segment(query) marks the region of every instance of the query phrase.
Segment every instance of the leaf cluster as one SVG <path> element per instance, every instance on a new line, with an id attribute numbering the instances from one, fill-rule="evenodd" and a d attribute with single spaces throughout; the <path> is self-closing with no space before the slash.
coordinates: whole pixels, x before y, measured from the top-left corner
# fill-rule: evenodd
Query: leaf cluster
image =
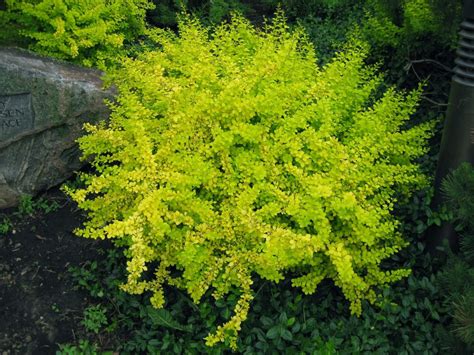
<path id="1" fill-rule="evenodd" d="M 37 198 L 33 198 L 33 196 L 26 194 L 21 196 L 17 210 L 14 214 L 20 218 L 24 218 L 28 216 L 32 216 L 39 212 L 46 214 L 53 212 L 59 209 L 60 205 L 55 201 L 50 201 L 42 197 Z"/>
<path id="2" fill-rule="evenodd" d="M 84 311 L 84 317 L 82 323 L 87 330 L 95 333 L 99 333 L 99 332 L 103 326 L 107 325 L 107 321 L 106 310 L 100 305 L 91 306 L 87 307 Z"/>

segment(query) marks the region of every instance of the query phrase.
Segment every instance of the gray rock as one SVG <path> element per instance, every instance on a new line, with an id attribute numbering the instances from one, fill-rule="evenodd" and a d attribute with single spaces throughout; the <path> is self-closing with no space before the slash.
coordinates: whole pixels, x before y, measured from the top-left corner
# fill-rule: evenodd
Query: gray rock
<path id="1" fill-rule="evenodd" d="M 80 153 L 76 140 L 83 132 L 82 127 L 85 122 L 95 123 L 108 117 L 109 111 L 103 102 L 105 98 L 112 99 L 113 92 L 102 90 L 101 72 L 95 70 L 82 68 L 38 56 L 27 51 L 9 48 L 0 48 L 0 208 L 15 206 L 23 194 L 34 195 L 60 183 L 72 176 L 75 171 L 82 167 L 79 159 Z"/>

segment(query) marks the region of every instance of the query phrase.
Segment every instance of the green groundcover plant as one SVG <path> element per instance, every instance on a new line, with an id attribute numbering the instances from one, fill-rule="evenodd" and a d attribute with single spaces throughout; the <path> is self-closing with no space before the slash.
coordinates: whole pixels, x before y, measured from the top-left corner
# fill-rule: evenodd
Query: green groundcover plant
<path id="1" fill-rule="evenodd" d="M 208 30 L 196 20 L 186 17 L 179 23 L 179 34 L 157 29 L 149 34 L 159 48 L 124 61 L 123 67 L 109 77 L 119 90 L 109 122 L 86 127 L 89 134 L 79 140 L 84 159 L 91 159 L 95 172 L 81 175 L 85 187 L 66 190 L 90 217 L 77 235 L 92 238 L 109 238 L 127 250 L 128 281 L 121 288 L 131 293 L 151 292 L 151 304 L 158 309 L 164 305 L 163 284 L 186 289 L 195 303 L 210 289 L 217 300 L 235 291 L 239 294 L 232 317 L 206 338 L 208 346 L 224 340 L 235 348 L 237 334 L 247 316 L 253 295 L 253 274 L 276 283 L 290 276 L 293 286 L 313 294 L 321 280 L 329 279 L 343 291 L 353 314 L 361 314 L 362 300 L 377 303 L 377 289 L 410 274 L 408 269 L 385 270 L 380 263 L 407 245 L 398 230 L 399 224 L 392 214 L 396 193 L 402 196 L 427 182 L 413 161 L 426 151 L 425 144 L 433 129 L 428 123 L 404 130 L 403 125 L 415 110 L 421 91 L 402 93 L 390 88 L 382 92 L 383 79 L 374 68 L 363 64 L 367 53 L 363 45 L 353 44 L 323 68 L 317 67 L 315 51 L 302 29 L 289 31 L 283 15 L 279 12 L 273 22 L 259 31 L 237 14 L 230 22 Z"/>
<path id="2" fill-rule="evenodd" d="M 0 13 L 0 23 L 4 28 L 3 32 L 6 39 L 18 37 L 16 41 L 24 42 L 31 49 L 42 54 L 88 66 L 94 66 L 104 69 L 113 63 L 117 63 L 117 58 L 124 54 L 124 43 L 134 40 L 145 32 L 145 15 L 147 9 L 153 8 L 153 4 L 147 0 L 6 0 L 6 10 Z"/>
<path id="3" fill-rule="evenodd" d="M 445 293 L 437 286 L 437 277 L 430 272 L 435 263 L 425 252 L 422 244 L 413 239 L 411 245 L 404 250 L 404 258 L 413 268 L 413 274 L 382 291 L 385 303 L 380 306 L 364 305 L 364 311 L 360 317 L 350 316 L 343 295 L 329 282 L 322 282 L 317 294 L 303 296 L 299 290 L 291 287 L 291 280 L 287 279 L 277 284 L 256 278 L 253 285 L 255 292 L 251 310 L 239 333 L 236 352 L 247 355 L 260 354 L 422 354 L 453 353 L 445 346 L 449 344 L 438 336 L 438 331 L 449 316 L 447 308 L 441 303 Z M 99 260 L 86 263 L 79 268 L 70 268 L 77 287 L 87 290 L 106 313 L 108 323 L 101 328 L 99 334 L 88 332 L 87 340 L 98 345 L 100 350 L 112 350 L 121 354 L 230 354 L 224 343 L 210 348 L 206 347 L 201 340 L 217 322 L 230 317 L 239 293 L 233 292 L 224 299 L 215 302 L 208 291 L 197 306 L 182 290 L 165 286 L 166 309 L 156 309 L 150 306 L 146 295 L 129 295 L 116 287 L 126 278 L 125 261 L 121 249 L 109 248 L 109 243 L 98 243 L 107 246 Z"/>

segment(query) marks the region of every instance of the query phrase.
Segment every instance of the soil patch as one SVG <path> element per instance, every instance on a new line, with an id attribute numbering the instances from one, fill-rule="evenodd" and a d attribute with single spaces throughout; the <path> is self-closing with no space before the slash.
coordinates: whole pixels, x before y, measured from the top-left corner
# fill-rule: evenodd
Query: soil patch
<path id="1" fill-rule="evenodd" d="M 19 354 L 54 354 L 60 343 L 71 343 L 82 337 L 81 323 L 82 312 L 88 302 L 87 293 L 74 290 L 71 276 L 67 269 L 71 266 L 79 266 L 89 259 L 98 259 L 98 242 L 79 238 L 73 235 L 73 230 L 81 224 L 81 217 L 74 204 L 70 201 L 57 189 L 52 189 L 43 197 L 49 201 L 55 201 L 61 206 L 55 211 L 47 214 L 37 210 L 34 215 L 24 218 L 16 218 L 13 223 L 13 229 L 5 235 L 0 235 L 0 355 Z"/>

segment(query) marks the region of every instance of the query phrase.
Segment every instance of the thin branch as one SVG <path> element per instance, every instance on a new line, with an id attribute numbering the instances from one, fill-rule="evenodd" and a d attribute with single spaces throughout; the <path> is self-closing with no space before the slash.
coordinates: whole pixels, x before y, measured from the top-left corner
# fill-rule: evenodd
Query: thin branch
<path id="1" fill-rule="evenodd" d="M 411 64 L 424 63 L 431 63 L 436 64 L 446 71 L 450 72 L 454 71 L 451 68 L 443 64 L 438 61 L 431 59 L 422 59 L 418 60 L 413 60 L 410 62 Z"/>
<path id="2" fill-rule="evenodd" d="M 424 80 L 420 78 L 422 77 L 420 77 L 412 64 L 410 64 L 409 69 L 411 68 L 413 71 L 419 82 L 420 80 L 420 82 Z"/>
<path id="3" fill-rule="evenodd" d="M 440 103 L 428 98 L 428 97 L 422 95 L 421 98 L 429 102 L 438 106 L 448 106 L 448 103 Z"/>

